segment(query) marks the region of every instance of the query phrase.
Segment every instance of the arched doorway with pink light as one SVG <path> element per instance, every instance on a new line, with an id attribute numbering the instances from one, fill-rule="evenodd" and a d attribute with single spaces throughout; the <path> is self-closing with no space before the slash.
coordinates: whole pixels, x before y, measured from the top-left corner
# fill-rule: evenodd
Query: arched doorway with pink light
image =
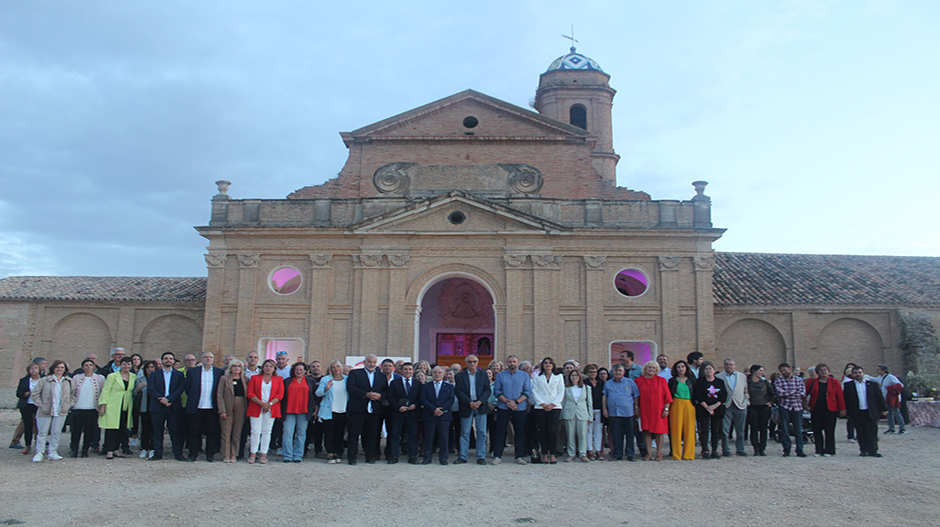
<path id="1" fill-rule="evenodd" d="M 469 277 L 455 276 L 443 279 L 431 285 L 421 298 L 419 319 L 416 327 L 417 359 L 446 366 L 458 363 L 463 365 L 466 356 L 471 354 L 479 356 L 479 367 L 485 367 L 495 358 L 496 330 L 493 297 L 483 284 Z"/>

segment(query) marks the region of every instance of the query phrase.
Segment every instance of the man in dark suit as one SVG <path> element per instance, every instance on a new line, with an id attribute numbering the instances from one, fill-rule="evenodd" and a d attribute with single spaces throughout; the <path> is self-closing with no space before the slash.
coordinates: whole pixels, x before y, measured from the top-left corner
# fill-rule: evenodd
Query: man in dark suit
<path id="1" fill-rule="evenodd" d="M 487 433 L 487 424 L 488 402 L 491 392 L 488 376 L 485 371 L 477 367 L 479 363 L 478 357 L 474 355 L 468 355 L 465 360 L 466 368 L 455 375 L 455 390 L 458 401 L 461 430 L 458 458 L 454 464 L 466 463 L 468 458 L 471 429 L 476 423 L 476 450 L 477 464 L 485 465 Z"/>
<path id="2" fill-rule="evenodd" d="M 147 389 L 151 397 L 149 411 L 153 423 L 154 455 L 150 459 L 154 461 L 163 459 L 163 444 L 164 426 L 168 429 L 175 459 L 179 461 L 188 461 L 183 455 L 183 442 L 182 429 L 183 409 L 181 397 L 184 391 L 184 374 L 173 367 L 176 360 L 173 352 L 165 352 L 161 357 L 162 368 L 155 371 L 149 376 Z"/>
<path id="3" fill-rule="evenodd" d="M 401 446 L 402 432 L 404 431 L 406 439 L 405 444 L 407 450 L 409 463 L 418 464 L 417 428 L 418 424 L 420 400 L 420 391 L 421 385 L 413 379 L 413 364 L 405 361 L 400 368 L 401 375 L 393 379 L 389 387 L 389 395 L 388 399 L 392 410 L 388 439 L 390 444 L 390 452 L 387 464 L 394 464 L 398 462 Z"/>
<path id="4" fill-rule="evenodd" d="M 185 391 L 187 395 L 186 409 L 187 429 L 189 435 L 188 442 L 190 454 L 189 461 L 195 461 L 202 448 L 202 435 L 206 436 L 205 454 L 207 462 L 212 462 L 215 454 L 220 450 L 220 426 L 217 408 L 216 395 L 219 381 L 224 373 L 224 369 L 213 366 L 214 356 L 211 352 L 204 352 L 201 356 L 201 365 L 187 370 L 185 384 Z"/>
<path id="5" fill-rule="evenodd" d="M 350 372 L 346 382 L 348 395 L 347 410 L 348 461 L 353 466 L 357 463 L 360 435 L 367 464 L 375 463 L 379 456 L 379 428 L 382 417 L 381 401 L 388 395 L 388 387 L 386 378 L 377 368 L 378 361 L 375 355 L 371 354 L 365 357 L 363 369 L 355 369 Z"/>
<path id="6" fill-rule="evenodd" d="M 878 450 L 878 419 L 887 415 L 887 407 L 879 384 L 872 380 L 866 380 L 863 368 L 856 366 L 852 369 L 852 381 L 846 382 L 843 386 L 843 393 L 848 417 L 855 427 L 857 440 L 861 456 L 882 457 Z"/>
<path id="7" fill-rule="evenodd" d="M 448 440 L 450 427 L 453 417 L 450 409 L 454 403 L 455 397 L 454 387 L 448 383 L 443 382 L 445 371 L 443 367 L 437 365 L 432 371 L 432 381 L 421 386 L 422 420 L 424 424 L 424 459 L 422 464 L 430 464 L 433 456 L 433 443 L 435 435 L 437 435 L 439 450 L 439 461 L 441 465 L 448 465 L 449 447 Z"/>

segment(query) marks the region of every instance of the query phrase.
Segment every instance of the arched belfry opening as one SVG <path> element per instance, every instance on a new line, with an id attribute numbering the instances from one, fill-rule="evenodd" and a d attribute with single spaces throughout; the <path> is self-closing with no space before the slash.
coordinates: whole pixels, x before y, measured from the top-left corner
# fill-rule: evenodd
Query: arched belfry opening
<path id="1" fill-rule="evenodd" d="M 416 338 L 417 359 L 446 366 L 456 363 L 463 365 L 466 356 L 472 354 L 480 358 L 480 367 L 485 367 L 494 359 L 496 352 L 496 321 L 493 296 L 483 283 L 467 276 L 449 276 L 435 282 L 427 288 L 420 300 L 416 324 Z"/>
<path id="2" fill-rule="evenodd" d="M 583 105 L 577 104 L 570 107 L 569 112 L 569 123 L 580 128 L 587 130 L 587 113 L 585 108 Z"/>

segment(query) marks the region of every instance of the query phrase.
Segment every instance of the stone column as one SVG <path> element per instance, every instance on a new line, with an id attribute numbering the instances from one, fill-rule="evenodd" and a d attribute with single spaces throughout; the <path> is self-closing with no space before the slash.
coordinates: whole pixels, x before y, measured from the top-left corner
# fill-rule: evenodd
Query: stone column
<path id="1" fill-rule="evenodd" d="M 503 256 L 506 275 L 506 304 L 505 345 L 497 357 L 500 360 L 504 360 L 507 355 L 524 353 L 522 349 L 524 325 L 523 320 L 523 303 L 524 295 L 523 290 L 526 260 L 527 256 L 523 254 L 507 254 Z"/>
<path id="2" fill-rule="evenodd" d="M 407 287 L 408 267 L 410 260 L 410 255 L 401 253 L 386 254 L 389 264 L 389 298 L 387 338 L 387 354 L 407 356 L 412 354 L 412 349 L 405 340 L 406 328 L 407 323 L 405 304 Z"/>
<path id="3" fill-rule="evenodd" d="M 584 356 L 585 364 L 594 363 L 603 366 L 607 366 L 609 351 L 604 326 L 603 314 L 605 290 L 606 266 L 606 256 L 584 256 L 585 283 L 586 293 L 585 297 L 586 303 L 586 328 L 587 336 L 586 340 L 588 347 Z M 611 283 L 607 287 L 613 287 Z"/>
<path id="4" fill-rule="evenodd" d="M 256 254 L 239 254 L 237 257 L 239 265 L 238 282 L 238 294 L 237 299 L 238 307 L 235 324 L 235 350 L 224 350 L 226 353 L 235 353 L 241 350 L 255 349 L 255 344 L 252 340 L 253 334 L 255 291 L 258 284 L 258 270 L 260 255 Z M 220 354 L 223 350 L 219 350 L 216 354 Z"/>
<path id="5" fill-rule="evenodd" d="M 696 301 L 697 345 L 696 350 L 702 353 L 707 357 L 713 357 L 715 350 L 713 276 L 713 271 L 715 260 L 713 256 L 694 258 Z"/>
<path id="6" fill-rule="evenodd" d="M 679 279 L 678 274 L 681 257 L 659 257 L 660 282 L 662 305 L 662 348 L 659 353 L 678 357 L 681 353 L 681 344 L 679 306 Z"/>
<path id="7" fill-rule="evenodd" d="M 327 311 L 327 307 L 332 296 L 332 254 L 309 254 L 310 266 L 306 280 L 308 295 L 310 302 L 308 349 L 308 358 L 322 360 L 330 353 L 330 338 Z"/>
<path id="8" fill-rule="evenodd" d="M 354 355 L 380 354 L 380 350 L 377 350 L 378 314 L 379 289 L 380 285 L 380 265 L 382 258 L 382 254 L 365 254 L 353 255 L 355 272 L 359 275 L 358 303 L 354 316 L 358 313 L 358 345 L 348 353 Z"/>

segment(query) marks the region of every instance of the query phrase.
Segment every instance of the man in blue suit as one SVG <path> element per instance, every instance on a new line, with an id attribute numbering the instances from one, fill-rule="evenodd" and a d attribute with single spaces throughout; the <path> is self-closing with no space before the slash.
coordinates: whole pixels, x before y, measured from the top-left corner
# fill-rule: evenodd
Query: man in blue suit
<path id="1" fill-rule="evenodd" d="M 388 440 L 390 444 L 390 453 L 387 464 L 394 464 L 398 462 L 401 444 L 402 432 L 405 432 L 409 463 L 418 464 L 417 428 L 418 424 L 420 400 L 420 389 L 422 385 L 413 379 L 413 363 L 406 362 L 401 365 L 401 375 L 393 379 L 389 388 L 389 403 L 392 411 L 388 436 Z"/>
<path id="2" fill-rule="evenodd" d="M 184 375 L 173 367 L 176 359 L 172 352 L 165 352 L 161 357 L 162 368 L 155 371 L 148 378 L 148 393 L 150 397 L 149 412 L 153 423 L 154 455 L 150 459 L 154 461 L 163 459 L 163 446 L 164 426 L 168 429 L 175 459 L 179 461 L 188 461 L 183 455 L 183 443 L 182 428 L 183 408 L 181 399 L 184 389 Z"/>
<path id="3" fill-rule="evenodd" d="M 206 444 L 205 449 L 206 461 L 212 462 L 216 453 L 220 450 L 220 426 L 216 401 L 216 395 L 219 382 L 224 373 L 224 369 L 213 366 L 214 355 L 207 351 L 201 355 L 201 366 L 189 368 L 186 374 L 185 390 L 187 395 L 186 412 L 190 461 L 195 461 L 202 448 L 202 435 L 206 435 Z"/>
<path id="4" fill-rule="evenodd" d="M 439 453 L 439 460 L 441 465 L 447 465 L 449 453 L 449 429 L 453 418 L 451 408 L 455 401 L 455 393 L 453 385 L 443 382 L 445 372 L 443 367 L 437 366 L 432 370 L 432 381 L 421 386 L 422 418 L 424 424 L 425 454 L 423 464 L 430 464 L 433 456 L 433 442 L 436 433 L 438 439 Z"/>
<path id="5" fill-rule="evenodd" d="M 377 369 L 378 360 L 374 354 L 365 356 L 364 368 L 351 370 L 346 382 L 348 396 L 347 409 L 348 462 L 351 466 L 357 463 L 360 435 L 367 464 L 375 463 L 379 456 L 379 429 L 382 417 L 381 400 L 388 396 L 388 386 L 386 376 Z"/>

